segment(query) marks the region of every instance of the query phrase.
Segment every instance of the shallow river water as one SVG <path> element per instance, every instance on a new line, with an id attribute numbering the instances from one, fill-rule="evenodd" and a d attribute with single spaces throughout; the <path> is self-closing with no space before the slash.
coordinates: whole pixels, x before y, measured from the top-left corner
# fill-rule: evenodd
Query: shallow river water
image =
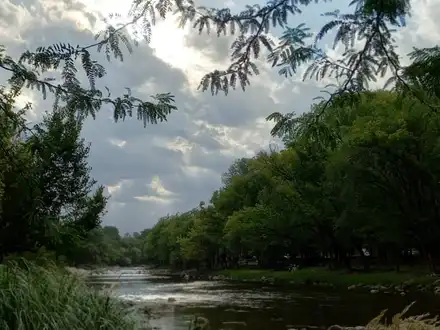
<path id="1" fill-rule="evenodd" d="M 253 283 L 233 283 L 213 281 L 201 281 L 185 282 L 173 276 L 158 276 L 141 268 L 123 268 L 118 270 L 108 270 L 91 278 L 91 283 L 98 285 L 113 285 L 113 292 L 118 298 L 146 304 L 156 311 L 156 315 L 150 322 L 152 326 L 165 330 L 179 330 L 188 329 L 188 321 L 196 315 L 205 317 L 210 321 L 211 330 L 229 329 L 270 330 L 297 328 L 324 329 L 333 324 L 352 326 L 363 325 L 387 308 L 390 315 L 399 312 L 411 302 L 417 301 L 411 309 L 411 314 L 431 313 L 440 315 L 440 299 L 432 294 L 409 294 L 405 296 L 386 294 L 373 294 L 323 288 L 304 287 L 300 289 L 264 286 Z"/>

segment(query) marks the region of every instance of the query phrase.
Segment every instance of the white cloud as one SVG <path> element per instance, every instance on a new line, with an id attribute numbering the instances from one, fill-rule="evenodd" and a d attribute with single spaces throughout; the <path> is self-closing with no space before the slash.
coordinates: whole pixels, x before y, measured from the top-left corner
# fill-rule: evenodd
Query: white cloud
<path id="1" fill-rule="evenodd" d="M 166 189 L 159 176 L 157 175 L 152 177 L 151 183 L 145 185 L 151 190 L 151 192 L 153 193 L 134 197 L 135 199 L 140 201 L 157 203 L 164 204 L 171 204 L 178 200 L 178 194 Z"/>
<path id="2" fill-rule="evenodd" d="M 155 175 L 152 179 L 151 183 L 149 185 L 153 191 L 154 192 L 158 195 L 162 197 L 164 197 L 175 196 L 176 194 L 166 189 L 161 181 L 159 176 Z"/>
<path id="3" fill-rule="evenodd" d="M 157 196 L 146 195 L 144 196 L 135 196 L 134 198 L 140 201 L 155 202 L 155 203 L 168 204 L 172 203 L 173 200 L 171 199 L 161 197 Z"/>
<path id="4" fill-rule="evenodd" d="M 117 184 L 113 185 L 109 185 L 105 188 L 107 188 L 107 192 L 111 195 L 120 191 L 121 190 L 121 186 L 120 184 Z"/>
<path id="5" fill-rule="evenodd" d="M 125 146 L 127 142 L 128 141 L 123 140 L 115 139 L 110 138 L 109 141 L 111 144 L 121 148 Z"/>
<path id="6" fill-rule="evenodd" d="M 121 180 L 114 184 L 108 184 L 106 187 L 107 192 L 112 198 L 121 194 L 123 189 L 125 188 L 125 189 L 129 187 L 133 184 L 132 180 Z"/>

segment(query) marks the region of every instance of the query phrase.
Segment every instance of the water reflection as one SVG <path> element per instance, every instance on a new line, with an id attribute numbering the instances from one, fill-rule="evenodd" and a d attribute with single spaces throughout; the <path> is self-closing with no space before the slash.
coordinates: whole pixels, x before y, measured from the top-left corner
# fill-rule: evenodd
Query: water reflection
<path id="1" fill-rule="evenodd" d="M 150 324 L 165 330 L 174 330 L 187 329 L 189 320 L 197 314 L 209 318 L 212 330 L 227 329 L 243 329 L 258 330 L 312 327 L 325 328 L 333 324 L 352 326 L 364 324 L 387 307 L 392 314 L 400 311 L 415 299 L 417 303 L 411 311 L 418 314 L 428 312 L 439 314 L 440 300 L 433 295 L 408 295 L 404 297 L 397 295 L 376 295 L 346 291 L 340 292 L 330 289 L 307 288 L 295 289 L 277 288 L 251 284 L 233 284 L 224 282 L 198 281 L 186 283 L 169 276 L 158 276 L 151 272 L 135 268 L 133 269 L 110 270 L 94 276 L 89 280 L 96 285 L 114 285 L 113 292 L 118 298 L 148 305 L 154 312 L 155 317 Z"/>

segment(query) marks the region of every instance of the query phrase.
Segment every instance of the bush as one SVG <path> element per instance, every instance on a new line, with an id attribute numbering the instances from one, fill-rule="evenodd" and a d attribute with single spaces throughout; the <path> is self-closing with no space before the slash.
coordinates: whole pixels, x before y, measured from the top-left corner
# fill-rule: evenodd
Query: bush
<path id="1" fill-rule="evenodd" d="M 11 262 L 7 265 L 0 265 L 0 330 L 38 330 L 42 329 L 53 330 L 92 330 L 96 329 L 109 330 L 130 330 L 139 329 L 133 314 L 129 313 L 120 302 L 112 298 L 108 294 L 92 289 L 77 277 L 64 270 L 53 265 L 41 266 L 23 260 Z"/>

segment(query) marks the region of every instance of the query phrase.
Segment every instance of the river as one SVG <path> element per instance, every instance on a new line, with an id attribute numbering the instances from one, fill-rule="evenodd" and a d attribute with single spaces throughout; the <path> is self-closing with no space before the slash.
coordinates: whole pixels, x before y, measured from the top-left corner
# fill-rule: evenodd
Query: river
<path id="1" fill-rule="evenodd" d="M 118 298 L 144 304 L 152 308 L 155 312 L 150 324 L 163 330 L 187 330 L 189 320 L 196 315 L 209 319 L 211 330 L 230 329 L 267 330 L 290 329 L 295 328 L 324 329 L 334 324 L 349 326 L 364 325 L 383 310 L 388 309 L 390 315 L 399 312 L 413 301 L 417 302 L 411 309 L 411 314 L 420 314 L 425 313 L 440 314 L 440 299 L 432 294 L 408 294 L 404 296 L 388 294 L 376 294 L 347 291 L 339 291 L 329 288 L 315 288 L 311 287 L 291 288 L 272 287 L 253 283 L 235 283 L 212 281 L 200 281 L 186 282 L 175 276 L 157 276 L 154 272 L 138 268 L 123 268 L 105 271 L 90 278 L 90 283 L 96 285 L 113 285 L 112 291 Z"/>

